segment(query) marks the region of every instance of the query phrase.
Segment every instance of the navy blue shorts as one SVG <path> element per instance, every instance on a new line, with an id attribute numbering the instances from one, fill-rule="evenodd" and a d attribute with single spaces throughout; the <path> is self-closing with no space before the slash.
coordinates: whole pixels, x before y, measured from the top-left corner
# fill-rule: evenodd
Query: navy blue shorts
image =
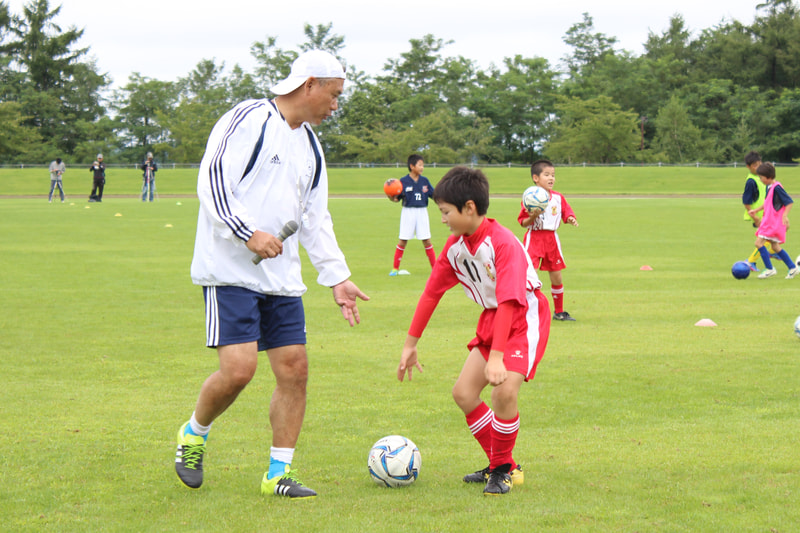
<path id="1" fill-rule="evenodd" d="M 237 286 L 212 286 L 203 288 L 206 312 L 207 347 L 214 347 L 258 341 L 258 351 L 290 345 L 306 344 L 306 333 L 303 303 L 301 297 L 293 297 L 266 295 Z"/>

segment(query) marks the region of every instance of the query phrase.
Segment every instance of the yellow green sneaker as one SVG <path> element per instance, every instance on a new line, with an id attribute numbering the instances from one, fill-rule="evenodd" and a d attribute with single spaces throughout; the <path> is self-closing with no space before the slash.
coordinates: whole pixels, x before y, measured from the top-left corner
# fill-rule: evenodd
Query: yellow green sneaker
<path id="1" fill-rule="evenodd" d="M 205 444 L 205 440 L 202 436 L 198 436 L 186 433 L 186 428 L 189 423 L 188 421 L 178 430 L 177 441 L 177 449 L 175 463 L 176 473 L 183 484 L 189 488 L 196 489 L 202 485 L 203 479 L 203 457 L 206 448 Z"/>
<path id="2" fill-rule="evenodd" d="M 296 471 L 290 469 L 288 464 L 283 475 L 268 479 L 266 471 L 263 477 L 261 484 L 261 491 L 262 495 L 275 495 L 287 497 L 295 499 L 311 498 L 317 495 L 315 491 L 305 486 L 296 478 Z"/>

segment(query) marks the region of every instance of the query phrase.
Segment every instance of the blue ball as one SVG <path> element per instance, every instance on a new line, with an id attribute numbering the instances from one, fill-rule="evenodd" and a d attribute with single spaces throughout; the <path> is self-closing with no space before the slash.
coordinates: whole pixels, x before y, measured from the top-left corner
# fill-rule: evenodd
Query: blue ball
<path id="1" fill-rule="evenodd" d="M 746 279 L 749 275 L 751 271 L 749 265 L 746 261 L 740 261 L 733 264 L 731 271 L 734 278 L 739 279 Z"/>

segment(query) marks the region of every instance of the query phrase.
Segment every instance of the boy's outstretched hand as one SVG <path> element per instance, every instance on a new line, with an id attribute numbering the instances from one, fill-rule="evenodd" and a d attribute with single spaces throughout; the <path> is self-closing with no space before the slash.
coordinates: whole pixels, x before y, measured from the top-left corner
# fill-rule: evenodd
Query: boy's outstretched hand
<path id="1" fill-rule="evenodd" d="M 407 339 L 402 351 L 401 358 L 397 373 L 398 380 L 402 382 L 404 380 L 406 373 L 411 381 L 414 367 L 416 367 L 419 372 L 422 372 L 422 365 L 419 363 L 416 344 L 417 339 L 410 336 Z"/>

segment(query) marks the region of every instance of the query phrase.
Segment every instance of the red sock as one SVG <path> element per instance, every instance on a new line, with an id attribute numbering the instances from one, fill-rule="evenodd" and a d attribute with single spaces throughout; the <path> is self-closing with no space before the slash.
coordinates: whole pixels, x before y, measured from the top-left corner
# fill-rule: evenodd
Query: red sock
<path id="1" fill-rule="evenodd" d="M 562 283 L 561 285 L 557 285 L 551 286 L 551 293 L 554 305 L 554 313 L 560 313 L 564 311 L 563 300 L 564 287 Z"/>
<path id="2" fill-rule="evenodd" d="M 432 244 L 431 245 L 427 247 L 426 246 L 425 251 L 431 264 L 432 268 L 436 260 L 436 255 Z"/>
<path id="3" fill-rule="evenodd" d="M 483 402 L 475 409 L 466 416 L 466 420 L 470 430 L 486 454 L 487 459 L 491 459 L 492 447 L 492 422 L 494 419 L 494 415 L 490 408 Z"/>
<path id="4" fill-rule="evenodd" d="M 490 461 L 490 468 L 493 469 L 506 463 L 510 464 L 512 470 L 516 465 L 513 459 L 512 454 L 516 441 L 520 425 L 519 412 L 512 420 L 504 420 L 494 417 L 492 424 L 492 432 L 493 446 Z"/>
<path id="5" fill-rule="evenodd" d="M 393 268 L 395 269 L 399 269 L 400 263 L 403 256 L 404 251 L 404 247 L 397 246 L 395 251 L 393 264 Z"/>

